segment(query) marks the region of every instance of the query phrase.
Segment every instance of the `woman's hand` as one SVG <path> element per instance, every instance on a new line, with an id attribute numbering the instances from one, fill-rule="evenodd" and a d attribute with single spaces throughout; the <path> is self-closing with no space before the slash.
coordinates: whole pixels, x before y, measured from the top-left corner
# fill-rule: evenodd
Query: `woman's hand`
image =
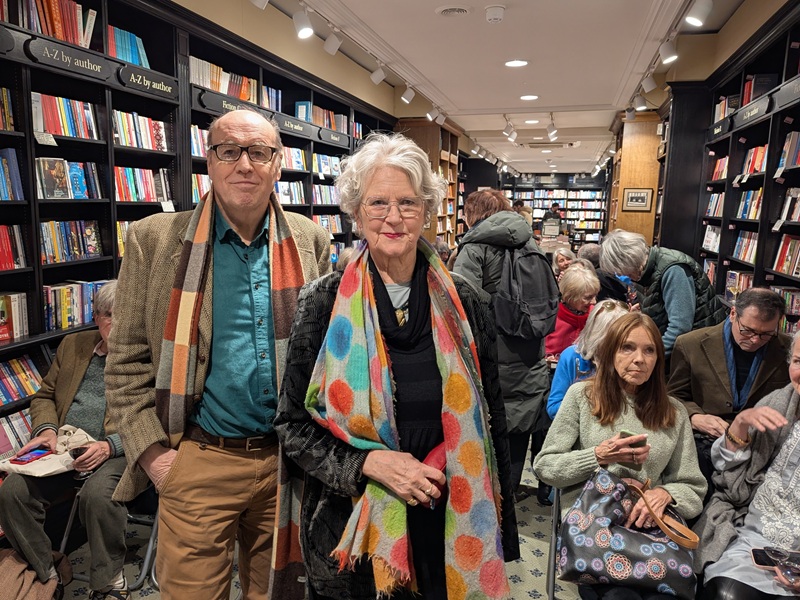
<path id="1" fill-rule="evenodd" d="M 626 462 L 638 464 L 643 464 L 647 459 L 651 447 L 648 443 L 640 447 L 632 447 L 635 445 L 647 441 L 647 434 L 641 434 L 622 438 L 619 432 L 611 438 L 605 440 L 595 447 L 595 454 L 598 464 L 604 467 L 610 464 Z"/>
<path id="2" fill-rule="evenodd" d="M 444 473 L 419 461 L 408 453 L 385 450 L 372 450 L 367 456 L 362 469 L 363 475 L 384 485 L 409 504 L 415 506 L 420 503 L 427 503 L 432 498 L 437 499 L 442 495 L 432 482 L 436 482 L 442 485 L 446 482 Z"/>
<path id="3" fill-rule="evenodd" d="M 663 515 L 666 508 L 673 500 L 672 496 L 663 487 L 658 487 L 644 491 L 644 495 L 654 512 L 659 518 L 663 518 Z M 625 527 L 634 526 L 640 528 L 650 528 L 656 525 L 642 498 L 640 498 L 634 506 L 626 522 Z"/>
<path id="4" fill-rule="evenodd" d="M 800 592 L 800 577 L 796 577 L 793 584 L 786 578 L 782 572 L 780 567 L 775 567 L 776 578 L 780 584 L 789 590 L 796 592 Z"/>
<path id="5" fill-rule="evenodd" d="M 43 447 L 55 453 L 57 442 L 57 436 L 55 431 L 51 429 L 44 429 L 40 434 L 33 438 L 18 451 L 13 457 L 18 457 L 36 448 Z"/>
<path id="6" fill-rule="evenodd" d="M 100 467 L 103 463 L 111 457 L 111 448 L 108 442 L 104 441 L 90 443 L 86 445 L 87 449 L 80 457 L 74 460 L 73 466 L 76 471 L 93 471 Z"/>
<path id="7" fill-rule="evenodd" d="M 776 410 L 770 407 L 764 406 L 742 410 L 736 417 L 730 427 L 729 431 L 733 436 L 742 440 L 747 440 L 749 437 L 749 428 L 752 427 L 762 433 L 768 430 L 774 430 L 784 426 L 788 423 L 786 417 Z M 730 440 L 726 440 L 726 443 L 730 444 Z"/>
<path id="8" fill-rule="evenodd" d="M 709 414 L 697 413 L 690 417 L 691 426 L 693 430 L 698 431 L 711 437 L 716 438 L 723 436 L 728 425 L 726 421 L 718 416 Z"/>

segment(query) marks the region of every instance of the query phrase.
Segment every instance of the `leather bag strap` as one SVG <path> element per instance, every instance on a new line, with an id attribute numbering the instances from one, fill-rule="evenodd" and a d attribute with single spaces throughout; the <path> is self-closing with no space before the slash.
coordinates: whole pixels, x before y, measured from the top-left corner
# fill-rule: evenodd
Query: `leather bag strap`
<path id="1" fill-rule="evenodd" d="M 635 486 L 629 486 L 629 489 L 642 499 L 650 515 L 662 531 L 673 541 L 680 546 L 691 550 L 696 549 L 699 544 L 699 536 L 683 524 L 668 515 L 664 515 L 663 519 L 657 516 L 644 494 L 644 491 Z M 646 489 L 649 481 L 642 487 Z"/>

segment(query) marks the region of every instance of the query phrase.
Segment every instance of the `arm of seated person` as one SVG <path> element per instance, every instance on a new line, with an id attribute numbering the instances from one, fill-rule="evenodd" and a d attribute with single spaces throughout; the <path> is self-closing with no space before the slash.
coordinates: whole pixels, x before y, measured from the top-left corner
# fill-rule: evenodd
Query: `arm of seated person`
<path id="1" fill-rule="evenodd" d="M 46 428 L 33 438 L 18 451 L 14 456 L 17 457 L 22 455 L 36 448 L 42 447 L 55 452 L 57 441 L 57 437 L 55 429 Z"/>
<path id="2" fill-rule="evenodd" d="M 113 451 L 111 445 L 106 441 L 98 441 L 86 445 L 88 449 L 81 456 L 74 460 L 73 465 L 74 469 L 78 471 L 93 471 L 100 467 L 106 461 L 113 456 Z"/>

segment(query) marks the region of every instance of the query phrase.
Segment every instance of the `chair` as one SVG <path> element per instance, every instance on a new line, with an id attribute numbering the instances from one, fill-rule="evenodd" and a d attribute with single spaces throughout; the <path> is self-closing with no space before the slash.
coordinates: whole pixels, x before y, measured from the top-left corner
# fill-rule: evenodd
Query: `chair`
<path id="1" fill-rule="evenodd" d="M 549 600 L 555 600 L 555 576 L 558 547 L 558 537 L 560 529 L 560 501 L 561 489 L 554 488 L 553 498 L 551 536 L 550 542 L 548 566 L 546 582 L 547 592 L 547 596 Z"/>
<path id="2" fill-rule="evenodd" d="M 151 530 L 140 572 L 136 580 L 128 585 L 129 590 L 136 590 L 141 589 L 149 575 L 152 584 L 155 589 L 159 589 L 155 571 L 155 549 L 157 544 L 158 524 L 158 512 L 157 495 L 154 487 L 150 486 L 132 501 L 127 504 L 128 512 L 127 519 L 129 523 L 150 526 Z M 74 523 L 79 504 L 82 487 L 80 487 L 75 495 L 69 515 L 65 531 L 59 549 L 61 553 L 65 552 Z M 88 575 L 81 573 L 73 573 L 73 580 L 88 582 Z M 154 513 L 152 509 L 154 505 Z"/>

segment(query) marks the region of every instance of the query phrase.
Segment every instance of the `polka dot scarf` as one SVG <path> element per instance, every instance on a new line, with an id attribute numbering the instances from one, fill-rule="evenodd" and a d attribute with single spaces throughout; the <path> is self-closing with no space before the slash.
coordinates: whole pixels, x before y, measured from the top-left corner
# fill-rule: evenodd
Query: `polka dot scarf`
<path id="1" fill-rule="evenodd" d="M 436 359 L 443 383 L 442 421 L 447 458 L 446 478 L 449 490 L 446 509 L 445 540 L 446 581 L 449 599 L 504 598 L 510 593 L 502 553 L 500 525 L 500 491 L 497 468 L 484 406 L 476 345 L 452 279 L 431 246 L 422 239 L 417 245 L 430 264 L 427 276 Z M 313 372 L 306 399 L 306 407 L 313 418 L 335 436 L 358 449 L 400 450 L 397 428 L 394 419 L 393 383 L 387 350 L 379 328 L 378 314 L 368 263 L 368 249 L 363 241 L 342 277 L 329 326 Z M 424 507 L 411 508 L 388 488 L 370 479 L 362 496 L 354 499 L 354 509 L 334 554 L 342 569 L 351 567 L 365 554 L 371 559 L 378 595 L 384 598 L 400 585 L 416 591 L 406 514 L 406 510 L 428 510 Z"/>

